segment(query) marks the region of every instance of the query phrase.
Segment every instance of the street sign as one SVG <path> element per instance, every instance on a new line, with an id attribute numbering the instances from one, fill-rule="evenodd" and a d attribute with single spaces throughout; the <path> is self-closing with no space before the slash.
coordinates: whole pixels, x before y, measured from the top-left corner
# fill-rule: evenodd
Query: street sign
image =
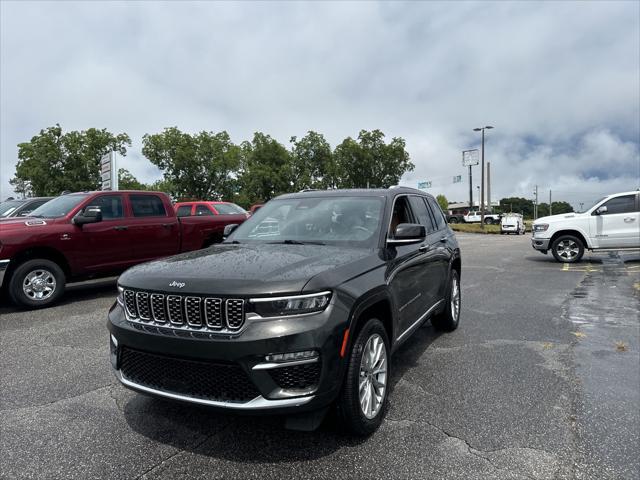
<path id="1" fill-rule="evenodd" d="M 101 157 L 100 166 L 101 186 L 101 190 L 118 190 L 118 184 L 115 152 L 110 152 Z"/>
<path id="2" fill-rule="evenodd" d="M 462 175 L 456 175 L 458 176 L 453 176 L 453 183 L 461 183 L 462 181 Z"/>
<path id="3" fill-rule="evenodd" d="M 462 152 L 462 164 L 464 167 L 478 165 L 479 163 L 479 151 L 477 148 L 472 150 L 466 150 Z"/>
<path id="4" fill-rule="evenodd" d="M 432 182 L 430 181 L 421 181 L 423 182 L 418 182 L 418 189 L 424 189 L 431 188 L 432 184 Z"/>

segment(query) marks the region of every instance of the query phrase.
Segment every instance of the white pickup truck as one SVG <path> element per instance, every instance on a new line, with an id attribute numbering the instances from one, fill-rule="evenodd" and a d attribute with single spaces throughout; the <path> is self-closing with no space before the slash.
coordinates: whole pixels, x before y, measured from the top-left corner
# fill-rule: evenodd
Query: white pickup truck
<path id="1" fill-rule="evenodd" d="M 562 214 L 539 218 L 533 224 L 532 248 L 545 253 L 550 250 L 557 261 L 565 263 L 572 263 L 580 261 L 585 250 L 596 251 L 635 249 L 640 249 L 640 191 L 632 191 L 609 195 L 597 201 L 592 207 L 581 213 Z"/>
<path id="2" fill-rule="evenodd" d="M 463 219 L 465 223 L 481 223 L 481 212 L 477 211 L 472 211 L 464 215 Z M 497 214 L 492 214 L 486 211 L 484 217 L 484 222 L 487 224 L 499 224 L 500 222 L 501 215 Z"/>

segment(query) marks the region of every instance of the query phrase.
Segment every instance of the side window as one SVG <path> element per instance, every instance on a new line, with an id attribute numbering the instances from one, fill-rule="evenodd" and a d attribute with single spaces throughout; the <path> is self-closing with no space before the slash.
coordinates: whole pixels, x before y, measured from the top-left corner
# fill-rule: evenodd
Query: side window
<path id="1" fill-rule="evenodd" d="M 156 195 L 130 195 L 130 200 L 134 218 L 135 217 L 145 217 L 166 216 L 166 212 L 163 201 Z"/>
<path id="2" fill-rule="evenodd" d="M 433 221 L 423 198 L 418 196 L 411 196 L 409 198 L 412 209 L 420 224 L 424 225 L 428 234 L 436 230 Z"/>
<path id="3" fill-rule="evenodd" d="M 95 198 L 88 203 L 87 206 L 98 206 L 101 210 L 103 220 L 122 218 L 124 215 L 122 195 L 102 195 Z"/>
<path id="4" fill-rule="evenodd" d="M 390 226 L 389 236 L 393 238 L 393 235 L 397 226 L 402 223 L 414 223 L 413 217 L 407 196 L 401 196 L 396 198 L 393 209 Z"/>
<path id="5" fill-rule="evenodd" d="M 200 216 L 212 216 L 214 215 L 210 209 L 205 205 L 197 205 L 196 208 L 195 215 Z"/>
<path id="6" fill-rule="evenodd" d="M 427 197 L 427 201 L 428 203 L 436 223 L 437 230 L 443 229 L 446 225 L 446 221 L 441 209 L 437 203 L 433 198 Z"/>
<path id="7" fill-rule="evenodd" d="M 636 211 L 635 204 L 635 195 L 627 195 L 618 197 L 609 200 L 602 205 L 607 207 L 607 212 L 603 212 L 602 215 L 607 215 L 625 213 L 630 213 Z"/>
<path id="8" fill-rule="evenodd" d="M 183 217 L 190 216 L 192 207 L 191 205 L 183 205 L 179 207 L 178 208 L 176 213 L 178 217 Z"/>

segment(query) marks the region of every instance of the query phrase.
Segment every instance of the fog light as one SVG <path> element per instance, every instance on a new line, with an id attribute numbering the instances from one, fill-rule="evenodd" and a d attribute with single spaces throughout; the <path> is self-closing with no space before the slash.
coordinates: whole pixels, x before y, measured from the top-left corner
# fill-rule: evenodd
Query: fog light
<path id="1" fill-rule="evenodd" d="M 300 360 L 304 360 L 318 357 L 319 353 L 313 349 L 309 351 L 291 352 L 287 353 L 271 354 L 265 356 L 265 361 L 270 362 L 286 362 Z"/>
<path id="2" fill-rule="evenodd" d="M 118 343 L 116 338 L 112 335 L 110 335 L 110 361 L 114 369 L 117 369 L 118 365 L 117 366 L 118 350 Z"/>

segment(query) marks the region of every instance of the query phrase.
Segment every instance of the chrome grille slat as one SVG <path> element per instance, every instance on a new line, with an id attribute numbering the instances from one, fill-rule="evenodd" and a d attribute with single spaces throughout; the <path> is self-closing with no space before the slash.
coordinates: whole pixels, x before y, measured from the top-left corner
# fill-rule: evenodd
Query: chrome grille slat
<path id="1" fill-rule="evenodd" d="M 124 289 L 123 293 L 126 319 L 135 323 L 156 325 L 176 330 L 237 334 L 242 330 L 245 324 L 245 300 L 236 298 L 223 299 L 219 298 L 188 295 L 154 293 Z"/>

